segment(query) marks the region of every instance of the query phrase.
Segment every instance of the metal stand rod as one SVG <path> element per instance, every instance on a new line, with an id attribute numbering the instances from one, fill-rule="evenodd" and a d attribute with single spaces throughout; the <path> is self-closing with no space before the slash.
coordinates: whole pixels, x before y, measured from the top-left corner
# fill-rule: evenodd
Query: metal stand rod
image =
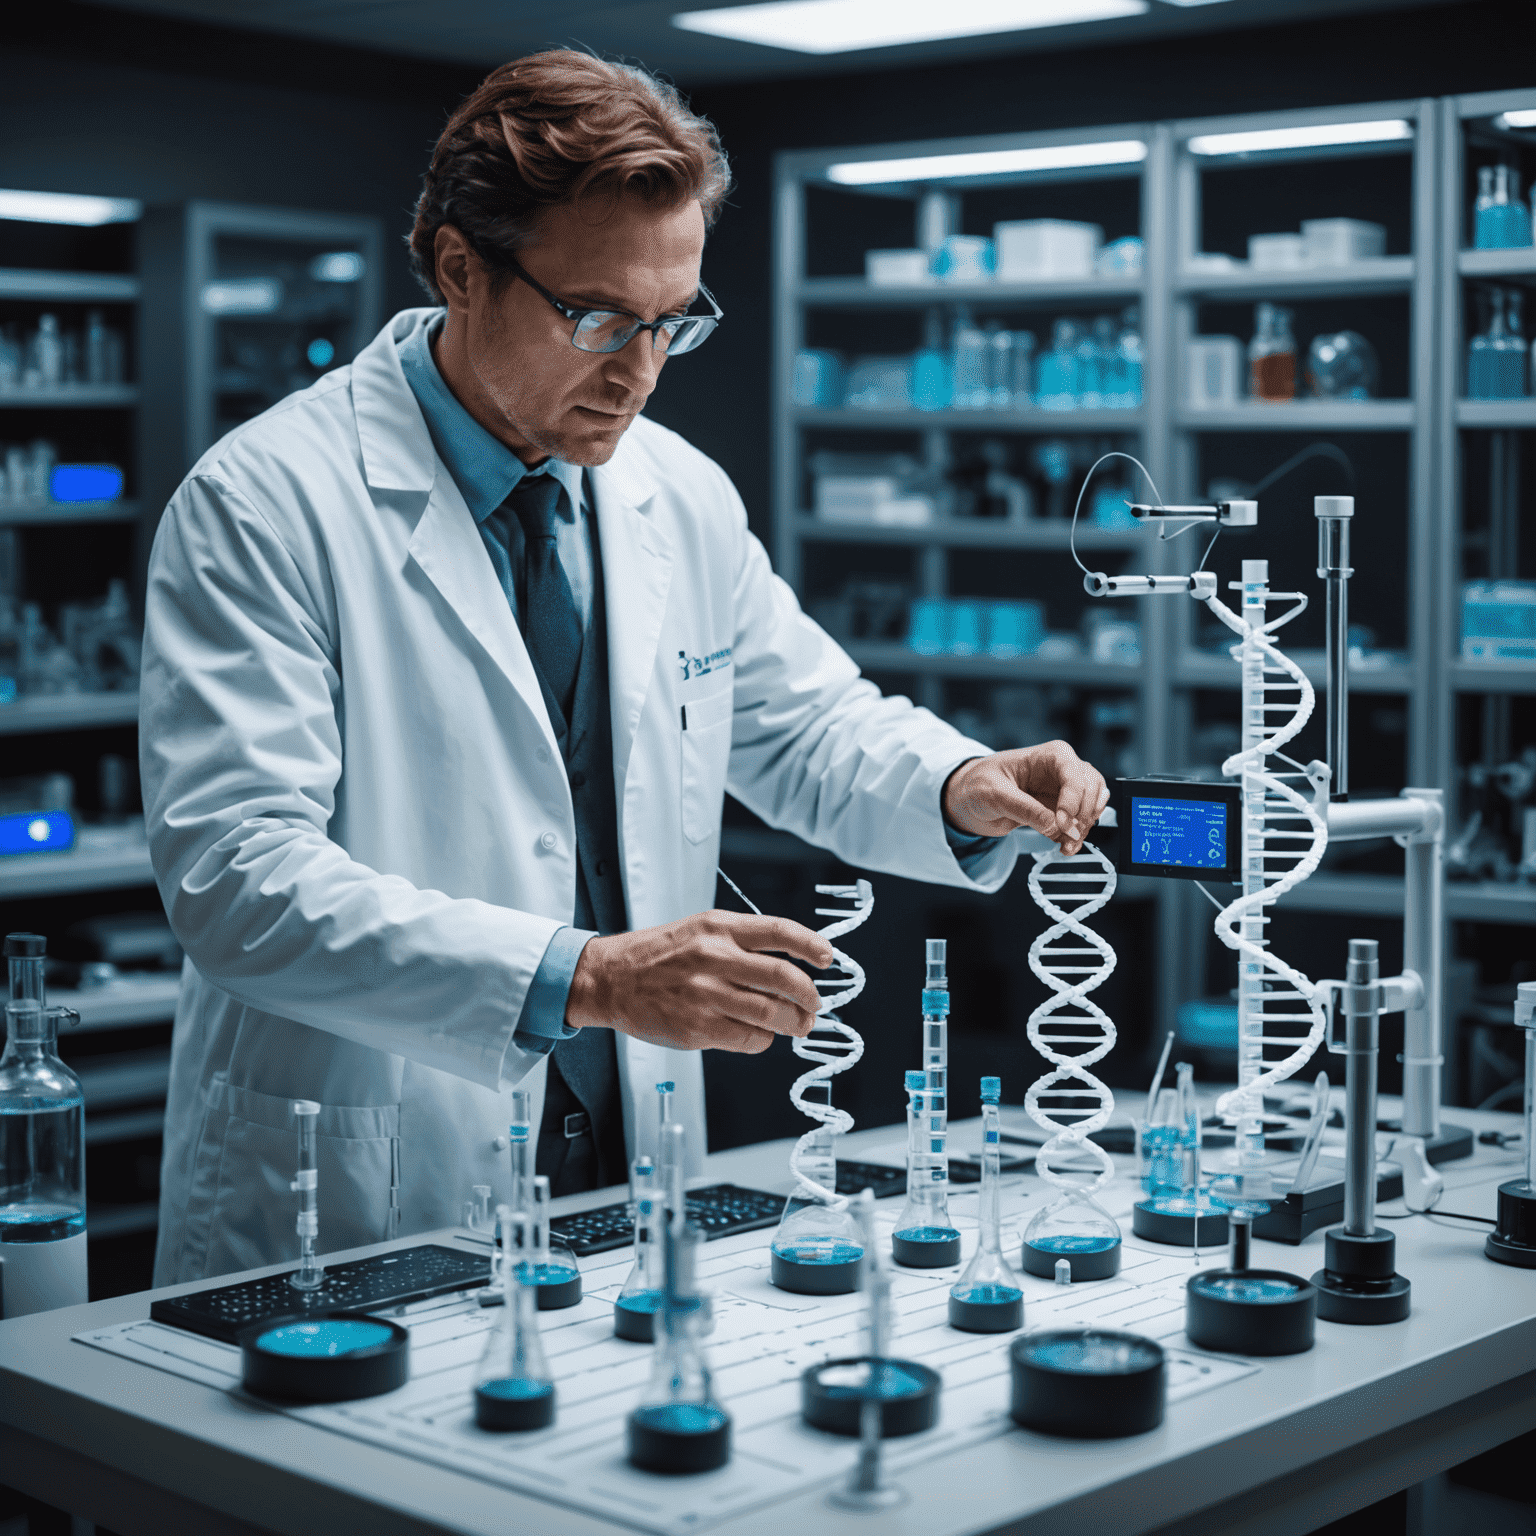
<path id="1" fill-rule="evenodd" d="M 1375 940 L 1350 940 L 1343 1008 L 1346 1015 L 1346 1151 L 1344 1231 L 1351 1236 L 1366 1237 L 1374 1231 L 1376 1184 L 1375 1153 L 1378 1047 L 1380 1001 L 1378 947 Z"/>
<path id="2" fill-rule="evenodd" d="M 1406 1009 L 1404 1031 L 1402 1128 L 1406 1135 L 1428 1138 L 1438 1135 L 1440 1128 L 1441 1071 L 1443 1060 L 1443 948 L 1445 929 L 1443 918 L 1444 873 L 1443 868 L 1444 790 L 1412 788 L 1403 790 L 1403 797 L 1424 803 L 1426 832 L 1405 839 L 1404 971 L 1416 972 L 1423 984 L 1422 1004 Z"/>
<path id="3" fill-rule="evenodd" d="M 1348 581 L 1354 572 L 1349 565 L 1349 522 L 1355 513 L 1353 497 L 1315 497 L 1313 506 L 1319 529 L 1318 577 L 1326 581 L 1327 706 L 1326 713 L 1326 758 L 1331 770 L 1332 799 L 1348 800 Z"/>
<path id="4" fill-rule="evenodd" d="M 1244 1271 L 1250 1267 L 1252 1216 L 1234 1211 L 1229 1213 L 1229 1249 L 1228 1268 L 1235 1272 Z"/>

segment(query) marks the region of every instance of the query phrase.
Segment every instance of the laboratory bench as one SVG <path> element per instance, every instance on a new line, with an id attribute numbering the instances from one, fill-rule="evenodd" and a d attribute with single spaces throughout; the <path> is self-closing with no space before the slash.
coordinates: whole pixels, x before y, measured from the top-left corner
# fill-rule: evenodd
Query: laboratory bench
<path id="1" fill-rule="evenodd" d="M 971 1536 L 975 1533 L 1220 1536 L 1301 1536 L 1536 1428 L 1536 1273 L 1491 1263 L 1482 1256 L 1485 1228 L 1412 1216 L 1387 1223 L 1398 1235 L 1398 1269 L 1413 1282 L 1412 1315 L 1397 1325 L 1353 1327 L 1320 1321 L 1312 1351 L 1262 1361 L 1259 1371 L 1171 1404 L 1162 1427 L 1129 1440 L 1054 1440 L 1014 1427 L 899 1471 L 909 1501 L 874 1518 L 831 1508 L 827 1484 L 701 1527 L 729 1536 L 781 1536 L 784 1530 L 893 1536 Z M 0 1482 L 127 1536 L 183 1531 L 203 1536 L 361 1532 L 374 1536 L 527 1531 L 542 1536 L 623 1531 L 630 1527 L 323 1429 L 226 1392 L 78 1343 L 76 1334 L 147 1318 L 151 1299 L 207 1288 L 206 1281 L 0 1322 Z M 1492 1217 L 1497 1183 L 1519 1176 L 1516 1153 L 1475 1142 L 1471 1158 L 1444 1165 L 1446 1209 Z M 711 1155 L 706 1178 L 786 1192 L 788 1139 Z M 1295 1247 L 1255 1240 L 1252 1264 L 1307 1275 L 1322 1267 L 1323 1232 Z M 851 1133 L 839 1150 L 850 1159 L 903 1162 L 903 1128 L 887 1127 Z M 467 1245 L 469 1234 L 444 1231 L 326 1257 L 327 1263 L 430 1241 Z M 1452 1109 L 1450 1119 L 1475 1130 L 1518 1130 L 1518 1116 Z M 608 1190 L 555 1202 L 555 1215 L 601 1205 L 623 1194 Z M 953 1144 L 962 1154 L 979 1143 L 978 1120 L 952 1125 Z M 1110 1210 L 1125 1219 L 1135 1189 L 1128 1178 L 1111 1186 Z M 1005 1130 L 1032 1130 L 1020 1107 L 1005 1105 Z M 1119 1117 L 1139 1112 L 1140 1095 L 1120 1095 Z M 1122 1219 L 1127 1250 L 1149 1249 Z M 221 1281 L 284 1272 L 292 1262 Z M 657 1478 L 662 1499 L 680 1484 Z M 1203 1264 L 1220 1266 L 1221 1254 L 1206 1249 Z M 1401 1202 L 1386 1203 L 1382 1217 L 1403 1213 Z M 862 1348 L 862 1320 L 849 1344 Z"/>

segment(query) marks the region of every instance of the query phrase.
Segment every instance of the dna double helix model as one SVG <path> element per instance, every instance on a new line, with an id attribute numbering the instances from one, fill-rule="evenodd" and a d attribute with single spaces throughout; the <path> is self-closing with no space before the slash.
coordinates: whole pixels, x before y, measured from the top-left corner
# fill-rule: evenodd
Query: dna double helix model
<path id="1" fill-rule="evenodd" d="M 1067 856 L 1056 848 L 1036 853 L 1027 884 L 1032 898 L 1054 922 L 1033 941 L 1027 957 L 1031 969 L 1053 992 L 1028 1019 L 1028 1037 L 1036 1049 L 1055 1068 L 1030 1084 L 1024 1106 L 1041 1130 L 1054 1133 L 1036 1155 L 1036 1172 L 1059 1189 L 1089 1195 L 1113 1178 L 1114 1164 L 1108 1153 L 1086 1138 L 1107 1123 L 1115 1105 L 1111 1089 L 1087 1070 L 1110 1052 L 1117 1038 L 1113 1021 L 1089 996 L 1116 968 L 1115 951 L 1084 922 L 1103 908 L 1116 890 L 1116 869 L 1099 849 L 1086 842 L 1076 855 Z M 1078 1160 L 1085 1151 L 1097 1160 L 1101 1169 L 1088 1184 L 1079 1184 L 1051 1164 L 1066 1155 Z"/>
<path id="2" fill-rule="evenodd" d="M 861 1059 L 864 1051 L 864 1038 L 834 1015 L 836 1010 L 855 1000 L 865 988 L 865 969 L 835 946 L 834 941 L 864 924 L 872 911 L 874 899 L 870 882 L 861 879 L 854 885 L 816 885 L 816 894 L 838 901 L 854 903 L 852 907 L 816 907 L 816 915 L 839 919 L 817 930 L 833 947 L 833 968 L 843 974 L 815 977 L 815 985 L 825 994 L 810 1036 L 791 1041 L 795 1055 L 818 1064 L 795 1080 L 788 1095 L 797 1109 L 818 1123 L 797 1141 L 788 1163 L 798 1182 L 794 1198 L 814 1200 L 840 1210 L 849 1202 L 808 1175 L 801 1162 L 824 1127 L 833 1135 L 845 1134 L 855 1124 L 851 1115 L 827 1101 L 807 1100 L 805 1091 L 849 1069 Z"/>
<path id="3" fill-rule="evenodd" d="M 1294 605 L 1274 619 L 1255 625 L 1212 596 L 1205 606 L 1242 640 L 1231 652 L 1244 666 L 1243 717 L 1259 739 L 1221 764 L 1224 777 L 1241 776 L 1246 840 L 1244 872 L 1259 875 L 1264 883 L 1224 907 L 1215 918 L 1215 935 L 1243 961 L 1261 968 L 1256 987 L 1240 988 L 1239 1085 L 1218 1099 L 1217 1112 L 1229 1120 L 1259 1117 L 1264 1093 L 1305 1066 L 1326 1033 L 1326 996 L 1307 976 L 1272 953 L 1263 935 L 1264 911 L 1316 870 L 1328 843 L 1325 815 L 1289 781 L 1315 782 L 1312 774 L 1280 752 L 1304 727 L 1314 710 L 1315 692 L 1303 669 L 1281 651 L 1269 636 L 1306 607 L 1305 595 L 1263 593 L 1253 603 L 1259 613 L 1272 597 L 1296 598 Z M 1279 754 L 1296 771 L 1272 772 L 1265 759 Z M 1271 731 L 1270 717 L 1282 712 L 1290 717 Z"/>

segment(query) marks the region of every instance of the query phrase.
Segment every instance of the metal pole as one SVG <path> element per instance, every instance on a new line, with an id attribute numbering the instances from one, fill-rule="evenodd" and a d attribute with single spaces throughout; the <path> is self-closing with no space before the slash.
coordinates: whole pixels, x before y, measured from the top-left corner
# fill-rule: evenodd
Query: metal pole
<path id="1" fill-rule="evenodd" d="M 1404 969 L 1418 974 L 1423 986 L 1421 1005 L 1405 1010 L 1402 1129 L 1406 1135 L 1429 1138 L 1439 1133 L 1444 1002 L 1443 955 L 1445 928 L 1443 913 L 1444 878 L 1443 855 L 1444 817 L 1442 789 L 1407 788 L 1401 796 L 1424 803 L 1425 830 L 1405 838 Z"/>
<path id="2" fill-rule="evenodd" d="M 1344 1230 L 1350 1236 L 1365 1237 L 1373 1233 L 1376 1186 L 1375 1153 L 1378 1033 L 1381 998 L 1377 941 L 1351 940 L 1343 995 L 1347 1026 L 1346 1047 L 1346 1152 Z"/>
<path id="3" fill-rule="evenodd" d="M 1314 510 L 1319 532 L 1318 577 L 1327 582 L 1326 611 L 1327 671 L 1326 758 L 1332 773 L 1332 799 L 1348 799 L 1348 581 L 1354 571 L 1349 565 L 1349 523 L 1354 515 L 1354 497 L 1314 497 Z"/>

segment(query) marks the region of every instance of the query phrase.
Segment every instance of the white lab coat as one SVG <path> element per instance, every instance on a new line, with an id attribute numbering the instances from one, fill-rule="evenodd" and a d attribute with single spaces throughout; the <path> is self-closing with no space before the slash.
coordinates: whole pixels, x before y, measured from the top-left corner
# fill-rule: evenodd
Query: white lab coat
<path id="1" fill-rule="evenodd" d="M 507 1198 L 508 1090 L 529 1087 L 538 1124 L 546 1066 L 512 1041 L 525 993 L 553 933 L 574 915 L 574 819 L 566 776 L 522 637 L 461 494 L 437 457 L 395 348 L 431 311 L 396 315 L 358 359 L 234 432 L 206 454 L 172 498 L 155 540 L 147 593 L 141 729 L 142 780 L 153 865 L 169 919 L 188 956 L 173 1037 L 156 1284 L 203 1278 L 296 1255 L 292 1098 L 319 1100 L 321 1251 L 384 1239 L 397 1200 L 402 1235 L 456 1222 L 474 1184 Z M 881 697 L 775 576 L 726 474 L 676 434 L 640 418 L 593 480 L 607 608 L 613 748 L 626 900 L 634 928 L 665 923 L 713 906 L 723 791 L 849 863 L 949 885 L 997 889 L 1015 862 L 1010 841 L 968 880 L 944 839 L 940 786 L 957 763 L 987 750 L 903 699 Z M 617 1037 L 631 1156 L 654 1120 L 654 1082 L 673 1078 L 695 1172 L 705 1151 L 701 1058 Z"/>

